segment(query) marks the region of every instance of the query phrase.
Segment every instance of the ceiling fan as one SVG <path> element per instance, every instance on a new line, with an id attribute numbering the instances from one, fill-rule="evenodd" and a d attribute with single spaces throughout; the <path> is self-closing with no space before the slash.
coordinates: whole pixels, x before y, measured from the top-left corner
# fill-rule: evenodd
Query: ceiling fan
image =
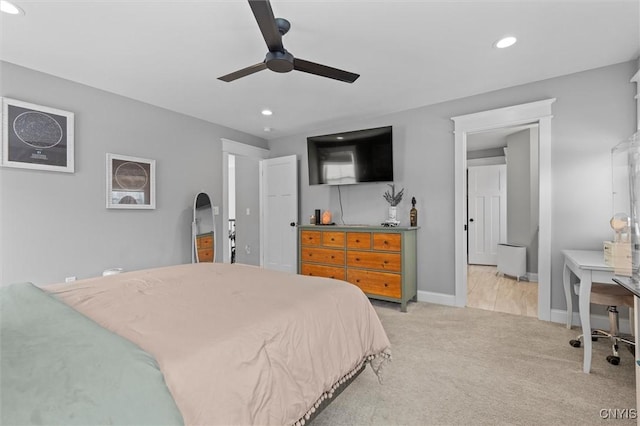
<path id="1" fill-rule="evenodd" d="M 342 81 L 352 83 L 360 76 L 354 73 L 297 58 L 296 58 L 283 47 L 282 38 L 290 29 L 290 22 L 282 18 L 275 18 L 269 0 L 248 0 L 251 8 L 269 50 L 263 62 L 258 63 L 223 76 L 218 79 L 226 82 L 230 82 L 268 68 L 273 71 L 283 73 L 295 70 Z"/>

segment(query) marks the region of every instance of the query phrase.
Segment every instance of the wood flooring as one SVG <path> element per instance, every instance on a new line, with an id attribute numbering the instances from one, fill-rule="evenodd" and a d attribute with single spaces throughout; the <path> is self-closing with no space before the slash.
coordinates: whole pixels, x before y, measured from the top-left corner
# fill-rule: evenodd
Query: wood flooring
<path id="1" fill-rule="evenodd" d="M 467 292 L 467 307 L 532 317 L 538 317 L 538 282 L 518 281 L 512 277 L 500 274 L 496 275 L 496 266 L 468 265 Z"/>

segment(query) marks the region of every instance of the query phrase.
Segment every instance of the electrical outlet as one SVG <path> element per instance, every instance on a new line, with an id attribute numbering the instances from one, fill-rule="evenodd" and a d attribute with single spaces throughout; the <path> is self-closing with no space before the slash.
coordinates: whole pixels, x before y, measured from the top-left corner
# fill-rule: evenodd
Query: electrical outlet
<path id="1" fill-rule="evenodd" d="M 250 254 L 251 252 L 251 246 L 249 245 L 245 245 L 245 250 L 246 254 Z"/>
<path id="2" fill-rule="evenodd" d="M 76 280 L 76 276 L 70 276 L 65 278 L 65 283 L 69 283 L 72 282 Z"/>
<path id="3" fill-rule="evenodd" d="M 215 215 L 219 215 L 219 206 L 213 206 L 213 214 Z"/>

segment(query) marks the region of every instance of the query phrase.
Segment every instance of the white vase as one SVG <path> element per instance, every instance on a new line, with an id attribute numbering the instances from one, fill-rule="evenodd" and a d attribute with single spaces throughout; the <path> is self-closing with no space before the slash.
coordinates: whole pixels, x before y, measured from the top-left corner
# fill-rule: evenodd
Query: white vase
<path id="1" fill-rule="evenodd" d="M 388 216 L 389 221 L 395 221 L 397 220 L 396 217 L 397 210 L 396 206 L 389 206 Z"/>

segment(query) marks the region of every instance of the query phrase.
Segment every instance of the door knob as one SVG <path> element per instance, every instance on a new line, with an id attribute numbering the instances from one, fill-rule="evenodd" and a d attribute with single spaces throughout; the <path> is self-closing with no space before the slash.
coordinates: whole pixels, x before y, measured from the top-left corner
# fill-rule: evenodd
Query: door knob
<path id="1" fill-rule="evenodd" d="M 474 219 L 472 218 L 469 219 L 470 222 L 474 222 Z"/>
<path id="2" fill-rule="evenodd" d="M 291 222 L 290 225 L 291 227 L 295 227 L 296 226 L 295 222 Z"/>

